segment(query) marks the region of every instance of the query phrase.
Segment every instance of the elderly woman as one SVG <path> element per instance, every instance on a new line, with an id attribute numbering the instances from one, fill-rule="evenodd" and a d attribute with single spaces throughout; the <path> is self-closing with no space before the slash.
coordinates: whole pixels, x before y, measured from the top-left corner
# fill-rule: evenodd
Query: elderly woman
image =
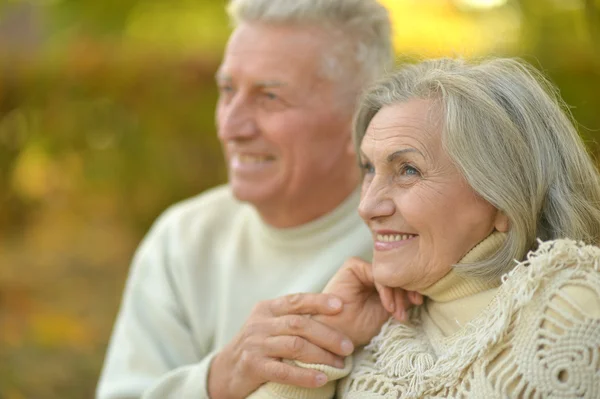
<path id="1" fill-rule="evenodd" d="M 358 111 L 355 126 L 355 139 L 364 175 L 360 213 L 374 235 L 373 267 L 359 260 L 350 260 L 331 281 L 325 291 L 338 294 L 346 303 L 341 315 L 320 319 L 351 335 L 357 345 L 370 343 L 346 361 L 346 368 L 300 364 L 326 373 L 330 380 L 325 386 L 313 390 L 268 383 L 253 394 L 253 398 L 331 398 L 337 385 L 337 398 L 468 397 L 484 398 L 501 397 L 600 397 L 600 249 L 593 245 L 600 243 L 600 178 L 553 88 L 529 67 L 515 60 L 498 59 L 477 63 L 443 59 L 406 66 L 368 91 Z M 424 303 L 412 309 L 403 323 L 400 299 L 404 290 L 421 293 Z M 394 310 L 397 317 L 385 321 Z"/>

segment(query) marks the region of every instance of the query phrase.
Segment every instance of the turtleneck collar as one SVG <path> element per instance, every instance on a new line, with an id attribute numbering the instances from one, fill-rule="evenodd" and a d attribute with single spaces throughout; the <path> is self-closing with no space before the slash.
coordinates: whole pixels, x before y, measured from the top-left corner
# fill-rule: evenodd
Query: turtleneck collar
<path id="1" fill-rule="evenodd" d="M 439 302 L 447 302 L 458 299 L 497 287 L 501 284 L 500 280 L 496 281 L 492 280 L 474 277 L 467 277 L 459 275 L 453 268 L 448 274 L 434 284 L 419 292 L 434 301 Z M 459 264 L 464 264 L 477 262 L 490 257 L 502 246 L 506 239 L 506 233 L 495 231 L 490 235 L 470 250 L 459 262 Z"/>

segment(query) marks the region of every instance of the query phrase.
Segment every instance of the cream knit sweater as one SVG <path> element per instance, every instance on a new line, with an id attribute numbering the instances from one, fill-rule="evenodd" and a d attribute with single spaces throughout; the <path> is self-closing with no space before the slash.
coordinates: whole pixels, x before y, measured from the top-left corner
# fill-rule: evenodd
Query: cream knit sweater
<path id="1" fill-rule="evenodd" d="M 565 239 L 542 243 L 537 251 L 530 253 L 526 261 L 520 263 L 496 285 L 475 279 L 465 279 L 452 272 L 422 293 L 428 298 L 423 306 L 412 311 L 410 324 L 401 324 L 391 318 L 370 344 L 354 356 L 354 369 L 349 360 L 344 371 L 318 365 L 303 365 L 324 370 L 332 381 L 320 389 L 304 389 L 275 384 L 267 384 L 253 394 L 251 398 L 332 398 L 337 381 L 337 398 L 350 399 L 415 398 L 600 398 L 600 249 Z M 463 258 L 460 263 L 473 262 L 494 252 L 504 240 L 502 233 L 494 233 Z M 339 382 L 335 379 L 346 376 Z"/>

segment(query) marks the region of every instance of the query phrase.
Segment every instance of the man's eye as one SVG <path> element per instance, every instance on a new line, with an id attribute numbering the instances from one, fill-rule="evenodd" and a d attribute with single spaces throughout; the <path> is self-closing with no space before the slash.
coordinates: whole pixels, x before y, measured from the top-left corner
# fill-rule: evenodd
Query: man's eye
<path id="1" fill-rule="evenodd" d="M 279 98 L 276 94 L 269 92 L 264 92 L 263 95 L 263 97 L 269 100 L 275 100 Z"/>
<path id="2" fill-rule="evenodd" d="M 371 163 L 367 162 L 366 162 L 361 165 L 361 169 L 362 169 L 364 174 L 373 174 L 375 173 L 375 169 L 373 165 Z"/>
<path id="3" fill-rule="evenodd" d="M 233 92 L 233 87 L 228 85 L 220 85 L 219 84 L 218 89 L 221 93 L 229 93 Z"/>

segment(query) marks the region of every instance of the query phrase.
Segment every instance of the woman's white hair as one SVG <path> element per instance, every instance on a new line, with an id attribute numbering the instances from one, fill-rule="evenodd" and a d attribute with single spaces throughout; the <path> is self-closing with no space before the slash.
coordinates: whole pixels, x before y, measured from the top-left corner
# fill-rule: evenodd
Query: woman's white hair
<path id="1" fill-rule="evenodd" d="M 387 9 L 375 0 L 230 0 L 227 11 L 234 24 L 249 23 L 282 24 L 323 28 L 331 38 L 332 46 L 324 56 L 324 72 L 328 78 L 342 80 L 341 84 L 353 88 L 357 96 L 364 87 L 380 77 L 393 66 L 394 54 L 391 38 L 391 25 Z"/>
<path id="2" fill-rule="evenodd" d="M 575 128 L 570 115 L 557 90 L 536 70 L 522 61 L 513 59 L 493 59 L 469 62 L 455 59 L 438 59 L 405 66 L 376 84 L 365 93 L 355 116 L 354 144 L 359 148 L 370 121 L 382 107 L 415 99 L 431 99 L 443 118 L 442 138 L 445 149 L 475 191 L 507 216 L 510 224 L 507 240 L 502 248 L 489 259 L 473 264 L 455 266 L 456 270 L 465 274 L 495 278 L 513 268 L 515 260 L 522 260 L 527 252 L 536 246 L 536 238 L 543 240 L 569 238 L 596 245 L 600 242 L 600 177 Z"/>

